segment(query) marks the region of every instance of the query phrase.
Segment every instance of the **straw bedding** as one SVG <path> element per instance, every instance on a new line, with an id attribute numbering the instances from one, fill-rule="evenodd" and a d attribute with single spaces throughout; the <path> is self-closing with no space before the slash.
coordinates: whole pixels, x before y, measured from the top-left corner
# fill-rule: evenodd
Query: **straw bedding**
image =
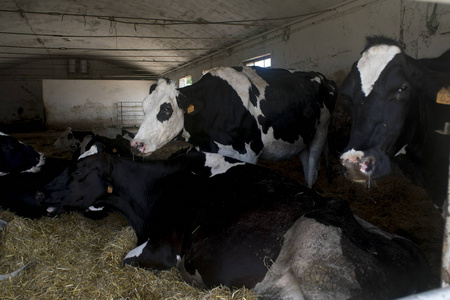
<path id="1" fill-rule="evenodd" d="M 258 299 L 251 290 L 243 288 L 230 289 L 221 287 L 206 291 L 195 288 L 185 283 L 176 269 L 165 271 L 151 271 L 128 266 L 122 267 L 121 262 L 125 255 L 136 246 L 135 234 L 125 219 L 118 214 L 113 214 L 101 220 L 90 220 L 75 212 L 63 215 L 57 218 L 44 217 L 38 220 L 34 220 L 18 217 L 12 213 L 0 209 L 0 218 L 8 222 L 7 227 L 0 234 L 0 273 L 11 272 L 31 262 L 30 266 L 16 277 L 0 281 L 0 299 L 210 299 Z M 356 214 L 386 231 L 404 236 L 414 241 L 425 252 L 431 267 L 430 288 L 438 287 L 439 283 L 443 221 L 423 189 L 414 185 L 399 173 L 379 181 L 369 190 L 363 186 L 347 182 L 340 177 L 338 163 L 334 161 L 333 183 L 328 183 L 323 169 L 314 189 L 327 196 L 338 196 L 347 200 Z M 70 157 L 71 153 L 55 152 L 51 145 L 60 132 L 46 131 L 48 132 L 16 135 L 23 141 L 49 156 Z M 286 162 L 260 162 L 265 166 L 286 176 L 303 182 L 300 161 L 296 159 Z"/>

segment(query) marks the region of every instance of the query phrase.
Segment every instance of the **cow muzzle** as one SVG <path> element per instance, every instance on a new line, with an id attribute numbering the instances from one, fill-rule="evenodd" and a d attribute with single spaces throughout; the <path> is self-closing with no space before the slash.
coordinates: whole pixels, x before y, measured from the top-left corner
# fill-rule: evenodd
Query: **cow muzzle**
<path id="1" fill-rule="evenodd" d="M 365 182 L 370 181 L 371 177 L 374 172 L 375 168 L 375 156 L 365 156 L 364 151 L 357 151 L 352 149 L 341 155 L 340 159 L 342 164 L 344 168 L 344 174 L 347 179 L 357 182 Z"/>
<path id="2" fill-rule="evenodd" d="M 49 201 L 49 199 L 45 193 L 41 191 L 37 191 L 35 195 L 35 198 L 39 204 L 39 205 L 48 207 L 47 208 L 47 215 L 51 217 L 59 214 L 62 213 L 59 203 L 57 201 L 54 203 L 50 203 L 53 201 Z"/>
<path id="3" fill-rule="evenodd" d="M 140 155 L 144 156 L 149 154 L 151 153 L 146 153 L 146 143 L 142 141 L 139 141 L 133 140 L 130 142 L 131 148 L 134 154 L 139 155 Z"/>

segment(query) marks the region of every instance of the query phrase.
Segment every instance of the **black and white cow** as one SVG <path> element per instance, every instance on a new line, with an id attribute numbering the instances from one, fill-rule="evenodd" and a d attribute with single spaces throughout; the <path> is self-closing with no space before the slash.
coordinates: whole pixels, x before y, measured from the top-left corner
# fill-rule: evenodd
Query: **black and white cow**
<path id="1" fill-rule="evenodd" d="M 107 206 L 122 213 L 130 222 L 137 235 L 139 246 L 128 253 L 124 260 L 125 264 L 155 269 L 166 269 L 177 266 L 186 280 L 201 287 L 211 287 L 219 285 L 254 288 L 256 293 L 268 299 L 389 299 L 415 292 L 423 288 L 427 280 L 427 264 L 423 255 L 413 243 L 403 238 L 389 234 L 354 216 L 345 201 L 337 198 L 325 198 L 305 187 L 282 178 L 265 168 L 210 153 L 195 152 L 181 155 L 169 160 L 140 163 L 103 153 L 100 145 L 95 145 L 75 165 L 70 167 L 38 194 L 37 198 L 49 207 L 49 213 L 56 214 L 72 209 L 86 209 Z"/>
<path id="2" fill-rule="evenodd" d="M 32 173 L 40 171 L 40 167 L 45 164 L 45 156 L 41 153 L 35 151 L 32 147 L 21 142 L 15 138 L 4 133 L 0 132 L 0 176 L 25 172 L 30 172 Z"/>
<path id="3" fill-rule="evenodd" d="M 64 132 L 60 135 L 53 145 L 55 149 L 62 150 L 76 150 L 80 149 L 84 139 L 89 136 L 93 137 L 98 136 L 113 139 L 121 137 L 121 138 L 130 140 L 134 138 L 134 134 L 126 130 L 117 128 L 96 128 L 91 131 L 80 131 L 74 130 L 73 131 L 71 127 L 67 127 Z"/>
<path id="4" fill-rule="evenodd" d="M 30 146 L 23 143 L 11 136 L 0 133 L 0 176 L 0 189 L 1 193 L 0 200 L 0 207 L 10 210 L 23 217 L 36 218 L 46 215 L 46 208 L 39 205 L 35 198 L 36 192 L 64 170 L 68 166 L 70 161 L 66 160 L 45 157 L 43 154 L 36 151 Z"/>
<path id="5" fill-rule="evenodd" d="M 311 187 L 316 180 L 319 161 L 327 136 L 330 112 L 334 107 L 336 96 L 335 84 L 317 72 L 292 72 L 287 70 L 243 67 L 220 67 L 212 70 L 206 74 L 195 84 L 176 90 L 174 82 L 167 79 L 159 79 L 157 86 L 150 89 L 150 95 L 142 101 L 145 117 L 131 145 L 144 155 L 150 154 L 176 137 L 182 132 L 182 137 L 201 151 L 216 153 L 251 163 L 256 163 L 259 157 L 268 160 L 280 160 L 292 158 L 300 153 L 307 185 Z"/>
<path id="6" fill-rule="evenodd" d="M 450 52 L 434 59 L 415 60 L 404 53 L 397 42 L 383 37 L 368 38 L 368 44 L 361 57 L 353 66 L 342 87 L 342 94 L 351 99 L 352 113 L 352 125 L 350 139 L 345 151 L 341 156 L 341 161 L 345 168 L 346 177 L 354 181 L 366 182 L 391 173 L 391 160 L 398 155 L 406 155 L 408 159 L 416 164 L 435 204 L 441 206 L 447 194 L 449 147 L 450 133 L 444 129 L 450 120 Z"/>

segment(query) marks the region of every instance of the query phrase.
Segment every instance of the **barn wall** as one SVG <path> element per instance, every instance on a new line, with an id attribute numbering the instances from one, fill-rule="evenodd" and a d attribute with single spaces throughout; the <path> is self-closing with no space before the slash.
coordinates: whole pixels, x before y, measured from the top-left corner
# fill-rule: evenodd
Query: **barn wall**
<path id="1" fill-rule="evenodd" d="M 43 128 L 45 121 L 42 100 L 42 84 L 40 80 L 29 80 L 27 81 L 0 81 L 0 130 L 6 132 Z"/>
<path id="2" fill-rule="evenodd" d="M 46 121 L 48 128 L 55 129 L 63 129 L 69 126 L 75 129 L 91 129 L 95 127 L 113 127 L 117 125 L 117 102 L 140 102 L 148 95 L 149 87 L 153 82 L 149 81 L 111 80 L 43 80 L 43 99 L 46 116 Z"/>
<path id="3" fill-rule="evenodd" d="M 429 18 L 432 14 L 434 4 L 404 0 L 388 0 L 382 1 L 363 0 L 353 2 L 317 16 L 311 17 L 291 25 L 251 39 L 229 49 L 199 60 L 192 64 L 165 75 L 176 80 L 187 75 L 191 75 L 194 82 L 201 78 L 202 71 L 219 66 L 234 66 L 241 65 L 244 60 L 268 53 L 272 54 L 272 67 L 319 71 L 340 84 L 350 68 L 353 62 L 357 60 L 365 44 L 365 37 L 369 35 L 385 35 L 399 40 L 405 44 L 406 52 L 415 57 L 421 57 L 441 54 L 450 44 L 450 5 L 439 4 L 436 10 L 435 19 L 439 24 L 435 32 L 431 32 L 427 26 L 427 11 Z"/>

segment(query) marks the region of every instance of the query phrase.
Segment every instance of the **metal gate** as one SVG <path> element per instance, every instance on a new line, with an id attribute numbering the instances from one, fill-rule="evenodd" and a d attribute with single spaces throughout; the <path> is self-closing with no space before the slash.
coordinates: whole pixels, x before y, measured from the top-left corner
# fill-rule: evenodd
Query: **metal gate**
<path id="1" fill-rule="evenodd" d="M 117 124 L 119 128 L 126 128 L 139 127 L 143 120 L 144 114 L 142 106 L 142 102 L 117 102 Z"/>

